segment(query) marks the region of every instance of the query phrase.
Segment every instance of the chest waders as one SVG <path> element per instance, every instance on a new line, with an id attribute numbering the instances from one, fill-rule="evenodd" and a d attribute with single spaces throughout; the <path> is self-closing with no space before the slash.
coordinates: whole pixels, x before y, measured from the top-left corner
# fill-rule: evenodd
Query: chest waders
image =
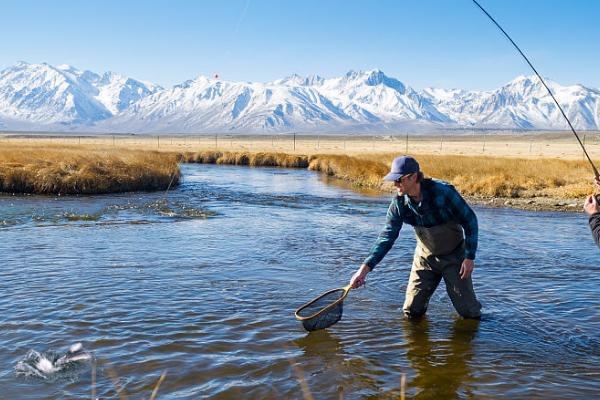
<path id="1" fill-rule="evenodd" d="M 431 227 L 414 226 L 417 242 L 403 310 L 408 317 L 420 317 L 426 312 L 430 299 L 443 277 L 447 292 L 455 308 L 460 315 L 466 318 L 479 318 L 481 305 L 477 300 L 473 287 L 471 277 L 464 279 L 460 279 L 460 270 L 464 257 L 464 246 L 463 229 L 458 223 L 450 222 L 444 224 Z"/>

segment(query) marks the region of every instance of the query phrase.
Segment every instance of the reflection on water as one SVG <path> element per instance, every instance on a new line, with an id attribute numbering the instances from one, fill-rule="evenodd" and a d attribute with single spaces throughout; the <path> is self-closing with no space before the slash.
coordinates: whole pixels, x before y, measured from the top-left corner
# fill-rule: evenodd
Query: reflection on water
<path id="1" fill-rule="evenodd" d="M 401 309 L 415 244 L 413 231 L 406 226 L 393 250 L 369 277 L 368 287 L 352 291 L 345 300 L 343 319 L 328 330 L 307 334 L 293 315 L 294 309 L 327 290 L 345 285 L 367 252 L 383 224 L 389 198 L 368 196 L 327 184 L 311 171 L 196 165 L 184 165 L 184 184 L 170 192 L 71 197 L 0 196 L 0 293 L 1 320 L 0 385 L 2 399 L 89 398 L 93 386 L 98 398 L 118 398 L 115 383 L 128 398 L 148 398 L 161 373 L 168 371 L 159 391 L 159 399 L 238 398 L 303 398 L 303 383 L 316 399 L 397 399 L 401 392 L 401 377 L 405 374 L 407 398 L 595 398 L 600 391 L 600 326 L 599 309 L 600 263 L 584 215 L 477 208 L 481 236 L 473 283 L 484 308 L 482 322 L 459 320 L 443 289 L 434 293 L 426 318 L 414 323 L 403 319 Z M 32 348 L 41 354 L 79 342 L 102 361 L 94 380 L 88 367 L 71 379 L 42 382 L 15 375 L 15 367 Z"/>
<path id="2" fill-rule="evenodd" d="M 440 342 L 432 340 L 429 333 L 430 328 L 427 317 L 417 321 L 404 321 L 403 330 L 407 348 L 406 355 L 416 376 L 408 382 L 408 386 L 414 394 L 414 399 L 449 399 L 473 396 L 473 380 L 470 362 L 473 356 L 472 342 L 477 332 L 480 322 L 479 320 L 470 320 L 458 319 L 449 327 L 449 331 Z"/>

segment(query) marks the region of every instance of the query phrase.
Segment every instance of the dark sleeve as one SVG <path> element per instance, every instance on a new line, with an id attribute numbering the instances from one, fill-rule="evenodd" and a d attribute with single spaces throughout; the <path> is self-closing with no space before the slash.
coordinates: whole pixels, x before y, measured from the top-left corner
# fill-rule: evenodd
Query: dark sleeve
<path id="1" fill-rule="evenodd" d="M 600 246 L 600 213 L 594 213 L 596 214 L 592 214 L 589 218 L 589 222 L 594 242 L 599 248 Z"/>
<path id="2" fill-rule="evenodd" d="M 391 248 L 399 235 L 403 222 L 398 210 L 398 198 L 396 197 L 392 201 L 387 212 L 386 223 L 379 235 L 375 243 L 372 247 L 367 257 L 363 263 L 369 266 L 371 270 L 382 260 Z"/>
<path id="3" fill-rule="evenodd" d="M 477 218 L 474 212 L 461 195 L 453 188 L 447 189 L 448 203 L 452 213 L 464 230 L 465 238 L 465 258 L 473 260 L 475 259 L 478 242 L 478 223 Z"/>

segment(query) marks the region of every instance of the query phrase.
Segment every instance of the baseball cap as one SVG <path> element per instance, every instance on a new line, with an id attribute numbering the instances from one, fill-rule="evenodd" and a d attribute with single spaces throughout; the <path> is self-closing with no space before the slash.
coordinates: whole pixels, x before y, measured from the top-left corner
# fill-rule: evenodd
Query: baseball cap
<path id="1" fill-rule="evenodd" d="M 384 178 L 384 180 L 389 181 L 395 181 L 402 177 L 402 176 L 414 173 L 419 172 L 419 165 L 415 158 L 405 155 L 403 156 L 397 157 L 392 161 L 390 173 L 387 174 Z"/>

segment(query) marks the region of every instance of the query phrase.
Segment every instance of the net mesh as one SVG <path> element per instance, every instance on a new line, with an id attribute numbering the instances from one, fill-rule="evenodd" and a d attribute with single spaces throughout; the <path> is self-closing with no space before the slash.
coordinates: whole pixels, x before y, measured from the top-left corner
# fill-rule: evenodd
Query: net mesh
<path id="1" fill-rule="evenodd" d="M 307 318 L 302 320 L 302 324 L 306 330 L 311 331 L 322 329 L 329 327 L 337 322 L 341 319 L 343 311 L 343 300 L 329 308 L 327 308 L 343 297 L 345 293 L 345 289 L 337 289 L 319 297 L 298 310 L 297 315 L 302 318 Z"/>

